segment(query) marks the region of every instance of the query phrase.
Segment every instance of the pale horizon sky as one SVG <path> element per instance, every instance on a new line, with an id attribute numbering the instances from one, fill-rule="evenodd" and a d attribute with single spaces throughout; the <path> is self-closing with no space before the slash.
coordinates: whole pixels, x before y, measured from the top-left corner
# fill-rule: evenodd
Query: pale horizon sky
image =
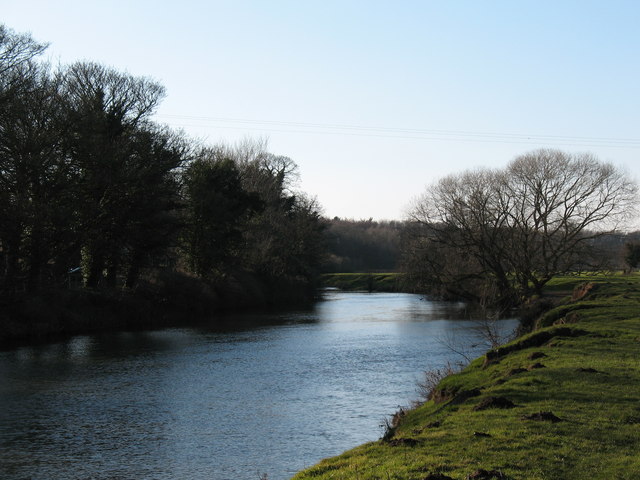
<path id="1" fill-rule="evenodd" d="M 552 147 L 571 152 L 590 152 L 627 170 L 636 179 L 640 179 L 640 62 L 640 2 L 632 1 L 281 1 L 110 1 L 0 1 L 1 23 L 18 32 L 30 32 L 37 40 L 51 43 L 43 58 L 66 65 L 78 60 L 95 61 L 135 75 L 152 77 L 167 88 L 167 95 L 154 119 L 210 143 L 234 142 L 245 137 L 268 138 L 270 152 L 291 157 L 299 165 L 302 190 L 317 198 L 328 217 L 402 219 L 407 205 L 431 183 L 445 175 L 479 167 L 502 167 L 518 155 L 534 149 Z"/>

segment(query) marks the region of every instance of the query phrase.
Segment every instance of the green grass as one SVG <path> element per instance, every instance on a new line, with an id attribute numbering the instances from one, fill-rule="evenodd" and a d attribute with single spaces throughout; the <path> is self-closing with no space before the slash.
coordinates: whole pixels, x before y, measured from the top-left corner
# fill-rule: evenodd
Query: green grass
<path id="1" fill-rule="evenodd" d="M 391 292 L 404 291 L 403 274 L 395 273 L 334 273 L 322 275 L 322 286 L 337 288 L 348 291 L 368 291 Z"/>
<path id="2" fill-rule="evenodd" d="M 558 279 L 550 287 L 557 292 L 585 281 L 593 282 L 595 286 L 582 299 L 565 304 L 544 315 L 539 329 L 502 347 L 490 355 L 495 360 L 488 362 L 486 356 L 475 360 L 462 372 L 444 379 L 437 388 L 453 395 L 450 400 L 436 404 L 430 401 L 407 413 L 389 441 L 377 441 L 363 445 L 297 474 L 293 479 L 418 480 L 437 473 L 461 480 L 480 469 L 499 472 L 507 479 L 517 480 L 604 479 L 636 479 L 640 471 L 640 276 L 617 276 L 608 277 L 596 276 Z M 491 396 L 507 398 L 518 406 L 508 409 L 473 410 L 481 401 Z M 525 415 L 541 412 L 551 412 L 563 421 L 555 423 L 522 419 Z M 538 361 L 546 367 L 509 375 L 510 370 L 529 367 Z M 479 388 L 481 394 L 467 398 L 459 393 Z M 534 352 L 541 352 L 546 356 L 534 360 L 527 358 Z M 474 431 L 485 433 L 490 437 L 474 435 Z"/>

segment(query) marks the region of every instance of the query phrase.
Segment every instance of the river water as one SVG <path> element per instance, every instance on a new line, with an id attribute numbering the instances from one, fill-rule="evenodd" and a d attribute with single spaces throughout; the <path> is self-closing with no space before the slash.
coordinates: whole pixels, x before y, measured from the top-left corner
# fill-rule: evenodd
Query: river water
<path id="1" fill-rule="evenodd" d="M 417 398 L 416 383 L 424 370 L 462 359 L 451 350 L 466 347 L 470 356 L 477 356 L 485 349 L 477 344 L 476 322 L 466 320 L 462 305 L 428 301 L 412 294 L 327 292 L 325 300 L 308 311 L 226 317 L 227 328 L 199 327 L 73 337 L 67 341 L 0 352 L 0 478 L 7 480 L 130 480 L 258 480 L 265 472 L 270 480 L 283 480 L 320 460 L 381 436 L 383 419 Z M 502 320 L 499 327 L 505 332 L 515 329 L 516 320 Z"/>

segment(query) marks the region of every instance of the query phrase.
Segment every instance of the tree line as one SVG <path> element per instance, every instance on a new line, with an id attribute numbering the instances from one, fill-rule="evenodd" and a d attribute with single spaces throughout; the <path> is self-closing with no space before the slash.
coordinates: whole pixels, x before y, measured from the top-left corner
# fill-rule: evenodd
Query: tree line
<path id="1" fill-rule="evenodd" d="M 451 175 L 431 185 L 413 207 L 405 222 L 323 220 L 318 203 L 297 189 L 298 170 L 292 159 L 268 152 L 265 142 L 248 140 L 235 145 L 206 146 L 153 121 L 152 116 L 165 95 L 164 87 L 150 78 L 133 76 L 90 61 L 54 68 L 38 59 L 47 46 L 0 24 L 0 289 L 5 300 L 20 294 L 76 285 L 92 290 L 109 289 L 131 290 L 162 272 L 182 273 L 217 288 L 254 280 L 269 290 L 269 296 L 304 296 L 312 294 L 320 271 L 389 271 L 399 268 L 407 272 L 413 289 L 458 298 L 513 306 L 541 293 L 545 285 L 558 274 L 600 269 L 624 248 L 628 268 L 638 267 L 638 246 L 617 232 L 637 206 L 637 185 L 619 169 L 588 154 L 570 154 L 556 150 L 538 150 L 519 156 L 503 169 L 479 169 Z"/>
<path id="2" fill-rule="evenodd" d="M 309 292 L 315 284 L 323 253 L 323 228 L 318 204 L 296 188 L 297 167 L 290 158 L 269 153 L 264 142 L 247 140 L 236 145 L 205 146 L 151 120 L 166 91 L 153 79 L 129 75 L 90 61 L 54 68 L 38 59 L 47 46 L 0 24 L 0 287 L 4 298 L 77 283 L 89 289 L 116 288 L 135 289 L 142 278 L 160 270 L 185 272 L 215 286 L 247 273 L 273 289 L 291 286 Z"/>

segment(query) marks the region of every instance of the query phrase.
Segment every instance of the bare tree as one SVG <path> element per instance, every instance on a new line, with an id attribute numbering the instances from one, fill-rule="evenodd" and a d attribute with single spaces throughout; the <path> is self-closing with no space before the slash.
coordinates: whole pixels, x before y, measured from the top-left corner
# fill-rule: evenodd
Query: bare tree
<path id="1" fill-rule="evenodd" d="M 432 185 L 413 207 L 409 220 L 414 230 L 408 241 L 408 257 L 414 273 L 451 294 L 477 300 L 483 297 L 486 291 L 494 291 L 496 303 L 513 304 L 540 292 L 546 283 L 556 275 L 587 266 L 594 239 L 620 227 L 633 211 L 637 196 L 637 185 L 613 165 L 599 161 L 591 154 L 574 155 L 555 150 L 534 151 L 516 158 L 503 170 L 477 170 L 449 176 Z"/>
<path id="2" fill-rule="evenodd" d="M 112 124 L 120 124 L 122 128 L 129 128 L 137 126 L 142 122 L 148 120 L 166 94 L 163 86 L 149 78 L 132 76 L 93 62 L 80 62 L 72 65 L 63 72 L 65 88 L 65 94 L 72 109 L 80 116 L 79 120 L 84 120 L 83 115 L 95 116 L 97 111 Z"/>
<path id="3" fill-rule="evenodd" d="M 47 44 L 36 42 L 29 34 L 18 34 L 0 23 L 0 78 L 7 79 L 10 71 L 30 62 L 35 57 L 41 54 L 47 48 Z"/>
<path id="4" fill-rule="evenodd" d="M 572 155 L 556 150 L 545 149 L 529 153 L 515 159 L 508 167 L 505 194 L 515 202 L 508 212 L 508 247 L 506 251 L 511 254 L 510 262 L 522 292 L 540 294 L 543 286 L 556 274 L 579 269 L 589 259 L 592 240 L 620 228 L 633 212 L 636 202 L 637 186 L 624 173 L 609 163 L 601 162 L 591 154 Z"/>
<path id="5" fill-rule="evenodd" d="M 501 193 L 505 184 L 504 173 L 492 170 L 475 170 L 456 175 L 450 175 L 431 187 L 416 203 L 409 219 L 414 233 L 409 235 L 411 248 L 419 252 L 419 259 L 412 253 L 408 258 L 411 272 L 417 273 L 428 286 L 439 288 L 441 292 L 475 301 L 481 301 L 483 292 L 490 290 L 499 292 L 503 300 L 512 298 L 515 294 L 511 284 L 509 267 L 504 261 L 506 257 L 505 227 L 511 202 L 505 194 Z M 487 283 L 495 284 L 497 288 L 491 288 Z"/>

